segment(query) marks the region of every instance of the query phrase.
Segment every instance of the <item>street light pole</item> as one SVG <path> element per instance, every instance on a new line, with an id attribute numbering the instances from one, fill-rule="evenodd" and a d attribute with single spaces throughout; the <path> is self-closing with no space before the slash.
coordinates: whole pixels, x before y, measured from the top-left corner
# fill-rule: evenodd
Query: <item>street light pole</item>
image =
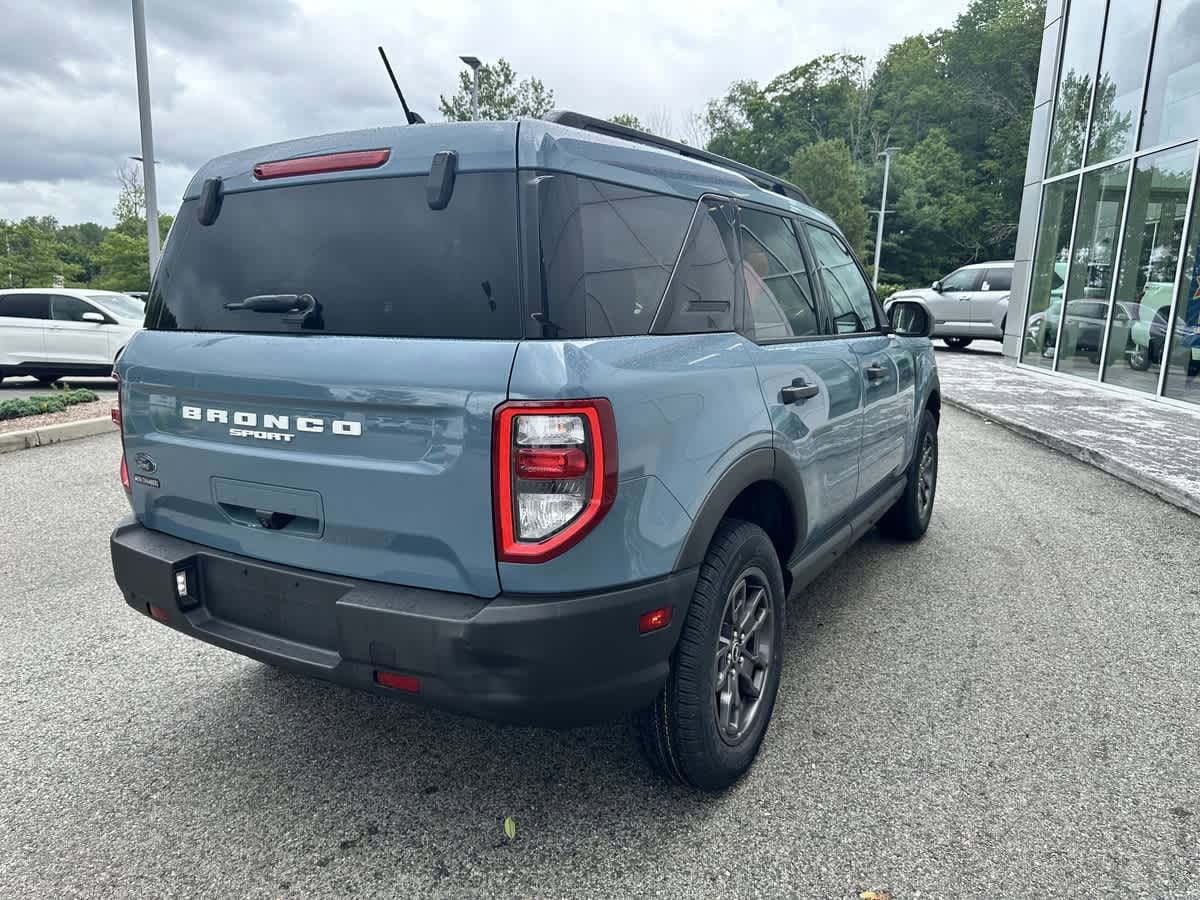
<path id="1" fill-rule="evenodd" d="M 888 147 L 877 155 L 885 159 L 885 165 L 880 208 L 878 212 L 877 231 L 875 245 L 873 276 L 873 287 L 877 289 L 879 280 L 879 276 L 885 215 L 887 210 L 887 198 L 891 159 L 898 151 L 899 147 Z"/>
<path id="2" fill-rule="evenodd" d="M 477 57 L 471 56 L 461 56 L 460 60 L 469 66 L 473 71 L 472 100 L 472 121 L 479 121 L 479 111 L 478 98 L 481 62 Z"/>
<path id="3" fill-rule="evenodd" d="M 143 169 L 143 181 L 146 209 L 149 267 L 152 278 L 157 265 L 159 254 L 159 236 L 155 168 L 151 116 L 144 8 L 144 0 L 132 0 L 136 69 L 140 122 Z"/>

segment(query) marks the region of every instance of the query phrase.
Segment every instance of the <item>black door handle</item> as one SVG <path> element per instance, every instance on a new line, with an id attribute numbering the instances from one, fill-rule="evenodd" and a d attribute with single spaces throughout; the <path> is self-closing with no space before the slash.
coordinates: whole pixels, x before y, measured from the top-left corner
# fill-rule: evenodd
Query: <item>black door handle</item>
<path id="1" fill-rule="evenodd" d="M 815 397 L 819 394 L 819 387 L 814 384 L 809 384 L 802 378 L 795 378 L 790 386 L 786 386 L 781 389 L 781 396 L 783 404 L 791 404 Z"/>
<path id="2" fill-rule="evenodd" d="M 887 368 L 883 366 L 878 362 L 874 362 L 864 370 L 868 379 L 873 381 L 881 379 L 887 374 Z"/>

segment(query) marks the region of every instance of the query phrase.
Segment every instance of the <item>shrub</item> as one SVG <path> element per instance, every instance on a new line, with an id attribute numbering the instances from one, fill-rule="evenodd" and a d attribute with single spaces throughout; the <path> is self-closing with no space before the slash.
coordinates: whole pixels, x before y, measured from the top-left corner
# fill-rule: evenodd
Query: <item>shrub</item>
<path id="1" fill-rule="evenodd" d="M 86 389 L 56 391 L 53 395 L 37 395 L 27 398 L 8 399 L 0 403 L 0 421 L 48 413 L 60 412 L 70 405 L 95 401 L 99 399 L 93 391 Z"/>

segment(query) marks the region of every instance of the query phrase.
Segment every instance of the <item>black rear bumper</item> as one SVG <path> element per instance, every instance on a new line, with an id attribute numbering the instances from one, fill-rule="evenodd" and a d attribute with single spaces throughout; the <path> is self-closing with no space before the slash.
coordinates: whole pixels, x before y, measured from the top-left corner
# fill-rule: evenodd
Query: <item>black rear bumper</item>
<path id="1" fill-rule="evenodd" d="M 568 725 L 602 721 L 648 704 L 663 684 L 697 576 L 695 569 L 643 584 L 595 594 L 564 596 L 501 595 L 492 599 L 364 581 L 264 563 L 165 535 L 128 520 L 112 532 L 111 547 L 114 574 L 128 605 L 147 615 L 152 604 L 165 624 L 201 640 L 300 673 L 490 719 L 525 724 Z M 649 634 L 639 634 L 639 616 L 664 606 L 674 607 L 670 626 Z M 375 679 L 378 670 L 416 678 L 415 694 L 381 686 Z M 175 582 L 177 572 L 186 572 L 188 596 L 180 600 Z"/>

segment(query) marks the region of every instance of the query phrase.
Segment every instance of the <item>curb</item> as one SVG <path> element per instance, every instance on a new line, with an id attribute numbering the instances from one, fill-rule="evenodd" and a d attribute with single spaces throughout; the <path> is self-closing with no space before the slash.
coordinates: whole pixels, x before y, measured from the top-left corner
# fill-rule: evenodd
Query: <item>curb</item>
<path id="1" fill-rule="evenodd" d="M 115 431 L 110 417 L 95 418 L 44 426 L 40 428 L 0 434 L 0 453 L 12 452 Z"/>
<path id="2" fill-rule="evenodd" d="M 1097 450 L 1063 437 L 1044 432 L 1002 416 L 999 416 L 979 405 L 943 394 L 943 402 L 988 421 L 993 422 L 1011 431 L 1108 473 L 1173 505 L 1200 517 L 1200 497 L 1155 479 L 1148 477 L 1138 470 Z"/>

